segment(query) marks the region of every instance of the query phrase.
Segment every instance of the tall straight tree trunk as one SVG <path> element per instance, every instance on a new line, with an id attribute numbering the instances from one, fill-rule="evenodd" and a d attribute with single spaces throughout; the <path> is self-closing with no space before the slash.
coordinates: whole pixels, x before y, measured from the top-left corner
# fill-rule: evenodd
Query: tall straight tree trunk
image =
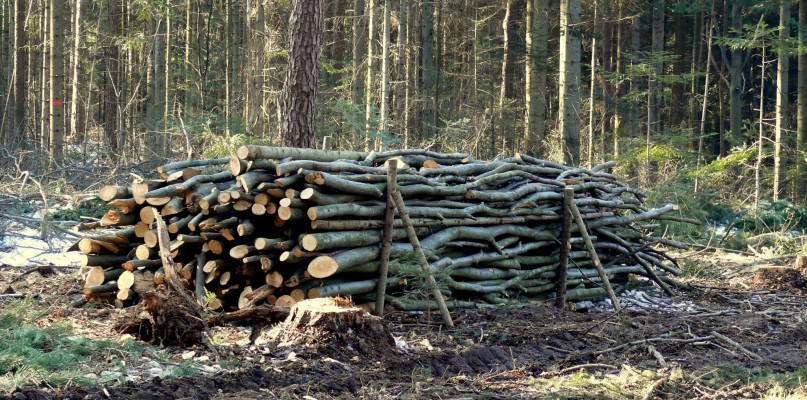
<path id="1" fill-rule="evenodd" d="M 759 108 L 758 129 L 757 158 L 755 166 L 755 185 L 754 208 L 754 212 L 757 217 L 759 214 L 759 206 L 761 194 L 761 173 L 764 154 L 764 144 L 765 140 L 764 133 L 764 98 L 766 62 L 766 52 L 765 41 L 763 36 L 761 45 L 762 51 L 762 59 L 760 65 L 761 71 L 760 75 Z"/>
<path id="2" fill-rule="evenodd" d="M 317 106 L 319 63 L 323 30 L 323 0 L 296 0 L 289 21 L 289 47 L 288 66 L 283 93 L 283 121 L 281 131 L 282 145 L 291 147 L 316 148 L 316 133 L 315 129 Z"/>
<path id="3" fill-rule="evenodd" d="M 367 49 L 367 61 L 365 89 L 365 127 L 364 152 L 370 151 L 371 141 L 370 137 L 372 110 L 372 101 L 373 87 L 372 83 L 373 73 L 373 50 L 375 29 L 375 0 L 370 0 L 367 7 L 369 15 Z"/>
<path id="4" fill-rule="evenodd" d="M 508 81 L 507 76 L 508 65 L 509 61 L 510 47 L 509 27 L 510 23 L 512 6 L 512 0 L 506 0 L 505 9 L 505 15 L 502 22 L 503 40 L 503 52 L 501 68 L 501 82 L 498 109 L 498 123 L 503 128 L 504 124 L 504 114 L 506 102 Z M 502 151 L 506 150 L 505 146 L 506 142 L 506 129 L 498 129 L 502 137 Z"/>
<path id="5" fill-rule="evenodd" d="M 81 33 L 81 4 L 82 0 L 74 0 L 73 25 L 72 62 L 71 83 L 70 110 L 70 127 L 69 131 L 70 135 L 79 139 L 79 142 L 84 142 L 83 137 L 79 137 L 81 130 L 81 110 L 79 104 L 79 98 L 81 62 L 80 46 L 82 34 Z"/>
<path id="6" fill-rule="evenodd" d="M 600 125 L 600 151 L 605 153 L 605 140 L 607 133 L 613 129 L 612 124 L 612 120 L 614 113 L 613 89 L 611 81 L 607 77 L 608 74 L 613 72 L 613 22 L 611 21 L 613 5 L 612 4 L 600 2 L 599 7 L 601 34 L 601 39 L 597 43 L 602 47 L 602 62 L 601 69 L 604 73 L 599 75 L 598 79 L 601 84 L 601 91 L 602 117 Z"/>
<path id="7" fill-rule="evenodd" d="M 661 132 L 660 108 L 661 92 L 661 87 L 659 80 L 663 73 L 663 63 L 661 59 L 663 50 L 664 42 L 665 0 L 657 0 L 653 1 L 652 20 L 651 45 L 651 52 L 653 71 L 648 82 L 647 134 L 646 139 L 646 172 L 649 178 L 650 170 L 650 149 L 652 137 Z"/>
<path id="8" fill-rule="evenodd" d="M 543 153 L 543 148 L 545 140 L 546 122 L 546 90 L 548 47 L 548 25 L 544 22 L 548 20 L 547 10 L 548 6 L 548 0 L 527 0 L 527 16 L 526 45 L 527 53 L 525 78 L 526 82 L 525 115 L 525 148 L 527 153 L 539 155 Z"/>
<path id="9" fill-rule="evenodd" d="M 232 31 L 233 30 L 231 16 L 232 0 L 224 0 L 224 15 L 225 21 L 224 26 L 225 68 L 224 74 L 225 76 L 225 85 L 224 89 L 225 93 L 225 103 L 224 107 L 225 121 L 225 134 L 228 138 L 231 134 L 231 106 L 232 100 L 231 96 L 232 92 L 231 87 L 232 83 L 231 76 L 233 56 Z"/>
<path id="10" fill-rule="evenodd" d="M 364 43 L 366 36 L 364 32 L 365 20 L 365 0 L 354 0 L 353 5 L 352 45 L 353 71 L 353 76 L 351 82 L 352 97 L 354 106 L 362 104 L 364 97 L 364 85 L 365 79 L 360 72 L 363 65 L 367 47 Z"/>
<path id="11" fill-rule="evenodd" d="M 788 125 L 788 93 L 789 56 L 786 42 L 790 37 L 790 0 L 781 0 L 780 6 L 779 39 L 779 48 L 777 56 L 777 87 L 775 133 L 773 199 L 777 202 L 782 194 L 782 184 L 785 172 L 784 160 L 782 158 L 782 147 Z"/>
<path id="12" fill-rule="evenodd" d="M 565 164 L 579 165 L 580 159 L 580 140 L 579 136 L 580 116 L 580 102 L 581 44 L 580 33 L 580 0 L 561 0 L 560 11 L 560 26 L 559 91 L 558 128 L 561 133 L 561 147 Z"/>
<path id="13" fill-rule="evenodd" d="M 109 41 L 107 49 L 107 56 L 106 63 L 107 69 L 105 78 L 106 82 L 104 104 L 104 131 L 110 148 L 113 152 L 117 152 L 123 148 L 124 143 L 119 143 L 118 126 L 118 110 L 120 83 L 121 81 L 119 49 L 115 39 Z M 122 30 L 121 21 L 121 8 L 118 0 L 108 0 L 108 24 L 112 38 L 118 38 Z"/>
<path id="14" fill-rule="evenodd" d="M 13 125 L 11 131 L 11 135 L 5 144 L 8 149 L 13 152 L 22 141 L 25 122 L 27 104 L 26 99 L 28 89 L 27 85 L 28 59 L 28 42 L 27 33 L 25 29 L 26 5 L 26 0 L 15 0 L 14 37 L 14 64 L 14 103 L 13 108 L 14 112 Z"/>
<path id="15" fill-rule="evenodd" d="M 807 53 L 802 51 L 798 56 L 798 92 L 797 129 L 796 152 L 796 177 L 794 199 L 798 199 L 799 202 L 804 203 L 804 199 L 807 194 L 807 177 L 804 176 L 807 171 L 805 171 L 805 146 L 804 142 L 807 131 Z M 799 42 L 799 47 L 803 49 L 807 46 L 807 0 L 799 0 L 798 34 Z"/>
<path id="16" fill-rule="evenodd" d="M 614 97 L 615 107 L 615 120 L 613 136 L 613 158 L 616 159 L 620 156 L 619 142 L 620 144 L 620 136 L 624 134 L 624 130 L 628 126 L 625 109 L 626 105 L 622 98 L 625 94 L 625 86 L 621 79 L 615 83 L 615 93 Z M 625 73 L 625 68 L 626 56 L 625 58 L 624 35 L 625 27 L 623 23 L 624 13 L 624 2 L 620 1 L 618 7 L 618 21 L 616 24 L 617 33 L 616 46 L 616 72 L 619 77 Z"/>
<path id="17" fill-rule="evenodd" d="M 409 73 L 408 30 L 408 20 L 409 16 L 408 9 L 408 0 L 400 0 L 398 39 L 397 45 L 398 55 L 398 65 L 397 67 L 399 84 L 397 86 L 396 100 L 397 104 L 397 118 L 400 125 L 400 135 L 404 141 L 404 149 L 408 144 L 409 133 L 408 130 L 408 104 L 409 82 Z"/>
<path id="18" fill-rule="evenodd" d="M 631 66 L 637 66 L 639 62 L 641 40 L 641 16 L 637 14 L 631 18 Z M 630 137 L 639 137 L 640 133 L 640 124 L 639 117 L 640 111 L 638 102 L 634 100 L 630 105 Z M 639 79 L 635 78 L 631 78 L 629 82 L 629 90 L 631 95 L 632 95 L 640 91 Z"/>
<path id="19" fill-rule="evenodd" d="M 596 80 L 597 48 L 597 42 L 596 37 L 598 13 L 598 0 L 594 0 L 593 4 L 594 12 L 593 25 L 592 29 L 593 33 L 591 41 L 590 75 L 590 80 L 589 87 L 590 91 L 589 96 L 589 131 L 587 147 L 587 165 L 590 169 L 593 165 L 594 141 L 595 123 L 595 100 Z"/>
<path id="20" fill-rule="evenodd" d="M 704 83 L 702 108 L 700 122 L 700 127 L 698 133 L 698 141 L 696 167 L 696 171 L 699 171 L 702 161 L 704 149 L 706 120 L 707 116 L 708 100 L 710 73 L 710 68 L 712 60 L 712 33 L 715 21 L 713 17 L 709 24 L 708 30 L 707 47 L 707 57 Z M 695 193 L 698 193 L 700 181 L 698 176 L 696 177 L 694 189 Z"/>
<path id="21" fill-rule="evenodd" d="M 380 115 L 380 132 L 387 134 L 388 127 L 389 99 L 390 62 L 390 34 L 391 0 L 384 0 L 384 7 L 383 33 L 382 44 L 382 74 Z M 380 141 L 377 139 L 376 150 L 380 151 Z"/>
<path id="22" fill-rule="evenodd" d="M 64 105 L 65 99 L 64 92 L 64 24 L 65 0 L 50 0 L 50 28 L 50 80 L 49 133 L 50 155 L 58 162 L 63 161 L 64 151 Z"/>
<path id="23" fill-rule="evenodd" d="M 689 40 L 688 34 L 694 34 L 689 31 L 687 24 L 687 16 L 681 13 L 674 13 L 674 32 L 673 53 L 679 57 L 678 59 L 673 62 L 673 76 L 682 76 L 686 73 L 687 63 L 687 44 Z M 675 127 L 682 128 L 686 113 L 685 92 L 685 83 L 678 82 L 671 85 L 671 90 L 672 94 L 669 120 L 669 125 Z"/>
<path id="24" fill-rule="evenodd" d="M 434 57 L 434 14 L 434 0 L 422 0 L 421 21 L 421 37 L 422 41 L 421 64 L 421 77 L 420 92 L 422 100 L 421 134 L 423 139 L 431 138 L 434 134 L 436 125 L 435 116 L 435 109 L 434 90 L 436 78 L 435 62 Z"/>
<path id="25" fill-rule="evenodd" d="M 50 25 L 50 9 L 48 0 L 42 0 L 42 14 L 40 19 L 41 33 L 41 71 L 40 85 L 39 89 L 40 93 L 39 120 L 39 137 L 41 150 L 45 152 L 49 151 L 49 100 L 49 83 L 48 83 L 50 72 L 49 66 L 50 60 L 49 54 L 50 50 L 50 35 L 49 31 Z"/>
<path id="26" fill-rule="evenodd" d="M 743 57 L 744 52 L 741 48 L 734 46 L 731 51 L 731 59 L 728 66 L 730 78 L 729 96 L 730 132 L 732 141 L 739 141 L 742 136 L 742 103 Z M 731 15 L 730 19 L 732 28 L 739 40 L 742 35 L 742 16 L 741 3 L 734 1 L 731 5 Z"/>

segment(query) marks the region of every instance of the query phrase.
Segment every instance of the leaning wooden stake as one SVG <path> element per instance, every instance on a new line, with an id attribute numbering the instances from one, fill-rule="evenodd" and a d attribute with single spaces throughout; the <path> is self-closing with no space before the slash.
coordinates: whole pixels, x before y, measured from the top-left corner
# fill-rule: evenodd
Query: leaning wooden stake
<path id="1" fill-rule="evenodd" d="M 569 209 L 573 215 L 581 236 L 590 255 L 603 285 L 607 293 L 613 304 L 615 312 L 621 310 L 619 303 L 604 269 L 600 261 L 595 248 L 588 233 L 585 223 L 576 205 L 572 201 L 569 205 Z"/>
<path id="2" fill-rule="evenodd" d="M 421 247 L 414 227 L 407 212 L 401 193 L 397 191 L 392 192 L 395 203 L 411 243 L 414 251 L 418 256 L 419 262 L 424 272 L 427 273 L 427 281 L 443 318 L 444 322 L 448 327 L 453 328 L 454 324 L 441 292 L 431 271 L 426 257 Z"/>
<path id="3" fill-rule="evenodd" d="M 568 261 L 569 257 L 572 216 L 570 206 L 573 205 L 574 193 L 574 188 L 566 187 L 564 190 L 563 214 L 561 236 L 561 245 L 559 253 L 559 262 L 557 272 L 557 277 L 558 283 L 556 297 L 556 306 L 560 308 L 565 307 L 566 299 Z"/>
<path id="4" fill-rule="evenodd" d="M 387 174 L 387 203 L 385 215 L 385 224 L 383 234 L 377 289 L 375 309 L 375 314 L 379 316 L 383 316 L 387 283 L 388 269 L 390 250 L 393 238 L 393 229 L 395 205 L 393 194 L 397 189 L 397 160 L 393 159 L 389 162 Z"/>

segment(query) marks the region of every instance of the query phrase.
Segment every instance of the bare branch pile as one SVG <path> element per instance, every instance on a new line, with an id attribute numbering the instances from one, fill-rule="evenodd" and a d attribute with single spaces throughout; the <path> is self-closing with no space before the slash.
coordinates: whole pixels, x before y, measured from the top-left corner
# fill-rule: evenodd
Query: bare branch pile
<path id="1" fill-rule="evenodd" d="M 631 274 L 648 277 L 663 289 L 679 271 L 674 262 L 651 246 L 679 244 L 646 234 L 656 219 L 686 220 L 676 215 L 674 204 L 651 210 L 642 206 L 646 194 L 623 183 L 606 171 L 613 163 L 602 164 L 591 169 L 575 168 L 524 155 L 488 162 L 477 161 L 465 154 L 445 154 L 422 150 L 402 150 L 371 154 L 245 145 L 231 158 L 181 161 L 157 168 L 163 179 L 136 182 L 129 186 L 110 186 L 100 189 L 99 197 L 116 208 L 105 215 L 100 225 L 121 227 L 113 233 L 84 238 L 73 247 L 85 254 L 84 264 L 90 268 L 86 279 L 85 296 L 108 298 L 125 307 L 164 281 L 166 273 L 160 255 L 156 218 L 166 221 L 172 258 L 200 300 L 210 291 L 217 297 L 210 305 L 229 309 L 244 308 L 264 302 L 286 307 L 306 298 L 352 296 L 358 302 L 375 300 L 387 201 L 387 165 L 392 158 L 398 161 L 397 187 L 420 244 L 449 307 L 470 307 L 486 303 L 498 303 L 512 296 L 555 297 L 559 281 L 565 281 L 567 300 L 606 296 L 608 287 L 625 284 Z M 423 278 L 401 218 L 396 210 L 391 237 L 387 302 L 402 309 L 437 309 L 427 293 L 416 294 Z M 568 250 L 561 253 L 565 190 L 571 202 Z"/>

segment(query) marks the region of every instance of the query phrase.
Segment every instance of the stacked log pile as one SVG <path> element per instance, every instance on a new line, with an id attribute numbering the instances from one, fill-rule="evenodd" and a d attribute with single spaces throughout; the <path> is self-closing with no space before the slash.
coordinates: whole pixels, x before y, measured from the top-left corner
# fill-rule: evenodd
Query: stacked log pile
<path id="1" fill-rule="evenodd" d="M 630 274 L 648 277 L 663 289 L 680 270 L 653 245 L 679 245 L 674 242 L 645 234 L 656 219 L 680 219 L 673 204 L 651 210 L 643 207 L 644 193 L 623 183 L 605 170 L 613 166 L 610 162 L 590 169 L 574 168 L 524 155 L 488 162 L 477 161 L 465 154 L 444 154 L 423 150 L 402 150 L 371 154 L 243 145 L 234 157 L 176 162 L 158 168 L 161 179 L 138 181 L 129 186 L 110 186 L 100 189 L 99 197 L 113 207 L 99 223 L 119 230 L 82 239 L 73 247 L 83 253 L 87 270 L 85 296 L 111 299 L 124 307 L 165 280 L 156 219 L 164 219 L 170 239 L 169 252 L 198 298 L 206 298 L 210 306 L 236 310 L 265 302 L 285 307 L 303 299 L 342 295 L 371 302 L 375 297 L 387 208 L 386 186 L 389 160 L 397 160 L 397 187 L 432 273 L 449 307 L 468 307 L 486 303 L 498 303 L 515 296 L 555 297 L 559 281 L 565 282 L 567 300 L 605 296 L 607 287 L 627 282 Z M 392 223 L 387 301 L 402 310 L 436 308 L 427 291 L 418 291 L 424 277 L 412 255 L 413 247 L 400 217 Z M 569 247 L 563 246 L 564 210 L 564 191 L 585 228 L 575 224 L 566 227 Z"/>

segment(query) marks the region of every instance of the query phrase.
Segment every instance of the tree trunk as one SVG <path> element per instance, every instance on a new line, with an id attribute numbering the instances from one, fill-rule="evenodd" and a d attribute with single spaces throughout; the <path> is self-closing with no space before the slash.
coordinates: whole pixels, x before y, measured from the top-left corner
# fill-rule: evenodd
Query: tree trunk
<path id="1" fill-rule="evenodd" d="M 281 131 L 282 145 L 294 147 L 311 148 L 316 148 L 316 138 L 315 123 L 317 108 L 318 83 L 319 69 L 318 71 L 323 25 L 323 0 L 297 0 L 291 13 L 289 24 L 289 49 L 288 66 L 283 93 L 283 123 Z"/>
<path id="2" fill-rule="evenodd" d="M 352 44 L 353 72 L 353 76 L 351 80 L 351 86 L 353 105 L 357 106 L 362 103 L 364 96 L 364 84 L 365 80 L 360 76 L 361 66 L 364 62 L 366 47 L 364 43 L 365 36 L 364 32 L 365 10 L 365 0 L 354 0 L 353 7 Z"/>
<path id="3" fill-rule="evenodd" d="M 742 48 L 736 47 L 732 47 L 731 54 L 731 59 L 728 66 L 730 77 L 729 98 L 730 131 L 732 142 L 740 141 L 742 136 L 742 95 L 743 65 L 744 52 Z M 731 18 L 730 18 L 732 29 L 735 33 L 733 35 L 740 39 L 742 35 L 742 5 L 737 2 L 732 2 L 731 7 Z"/>
<path id="4" fill-rule="evenodd" d="M 390 0 L 384 0 L 384 7 L 383 33 L 382 44 L 382 83 L 381 87 L 380 124 L 379 131 L 383 134 L 388 134 L 389 95 L 390 65 L 390 22 L 391 4 Z M 376 151 L 381 150 L 380 145 L 380 140 L 377 140 Z"/>
<path id="5" fill-rule="evenodd" d="M 805 177 L 805 149 L 804 142 L 807 131 L 807 53 L 801 52 L 798 56 L 798 106 L 797 115 L 796 166 L 796 173 L 795 192 L 793 198 L 798 200 L 803 203 L 804 199 L 807 194 L 807 177 Z M 807 0 L 799 0 L 799 10 L 798 27 L 799 47 L 803 49 L 807 46 Z"/>
<path id="6" fill-rule="evenodd" d="M 651 44 L 651 52 L 653 71 L 648 82 L 647 134 L 646 139 L 646 158 L 645 173 L 648 179 L 651 173 L 650 156 L 651 139 L 662 131 L 660 115 L 661 86 L 659 80 L 663 73 L 664 66 L 661 59 L 664 45 L 664 34 L 665 0 L 656 0 L 653 2 L 652 21 Z"/>
<path id="7" fill-rule="evenodd" d="M 28 89 L 27 85 L 28 59 L 28 42 L 27 33 L 25 29 L 26 5 L 26 0 L 15 0 L 15 7 L 14 30 L 15 43 L 14 48 L 14 58 L 15 62 L 14 71 L 14 105 L 13 103 L 14 117 L 12 120 L 11 135 L 4 145 L 12 152 L 19 146 L 23 138 L 23 134 L 25 123 L 26 110 L 27 106 L 26 99 Z"/>
<path id="8" fill-rule="evenodd" d="M 124 143 L 119 143 L 118 138 L 118 110 L 120 83 L 120 62 L 118 45 L 114 39 L 108 42 L 106 66 L 106 82 L 104 104 L 104 130 L 111 152 L 117 152 L 123 148 Z M 121 9 L 118 0 L 108 0 L 108 24 L 112 38 L 118 37 L 121 32 Z"/>
<path id="9" fill-rule="evenodd" d="M 594 12 L 594 17 L 592 23 L 591 55 L 590 62 L 589 103 L 589 127 L 587 149 L 587 168 L 593 168 L 594 139 L 595 125 L 595 100 L 597 52 L 597 42 L 596 37 L 598 13 L 598 1 L 594 0 L 593 4 Z"/>
<path id="10" fill-rule="evenodd" d="M 365 125 L 364 152 L 370 151 L 371 141 L 370 135 L 371 127 L 373 88 L 372 82 L 373 78 L 373 51 L 375 28 L 375 0 L 369 0 L 367 9 L 369 14 L 367 50 L 367 61 L 365 89 Z"/>
<path id="11" fill-rule="evenodd" d="M 404 148 L 407 148 L 408 142 L 408 105 L 409 83 L 409 63 L 408 40 L 408 20 L 409 16 L 408 9 L 408 0 L 400 0 L 398 40 L 397 44 L 398 56 L 398 81 L 396 97 L 397 107 L 397 117 L 400 128 L 400 135 L 404 141 Z"/>
<path id="12" fill-rule="evenodd" d="M 70 125 L 69 134 L 74 137 L 77 137 L 79 142 L 84 142 L 83 137 L 79 136 L 81 129 L 81 110 L 79 104 L 79 98 L 80 80 L 79 76 L 81 69 L 81 56 L 80 52 L 81 34 L 81 4 L 82 0 L 74 0 L 73 31 L 72 58 L 73 62 L 72 67 L 70 109 Z"/>
<path id="13" fill-rule="evenodd" d="M 421 14 L 421 36 L 422 42 L 421 65 L 421 84 L 420 91 L 422 100 L 421 135 L 422 140 L 430 138 L 434 135 L 436 126 L 435 115 L 434 89 L 436 78 L 436 74 L 434 56 L 434 22 L 433 18 L 434 10 L 434 0 L 423 0 Z"/>
<path id="14" fill-rule="evenodd" d="M 641 16 L 637 14 L 631 18 L 631 66 L 637 66 L 640 64 L 639 59 L 640 55 L 641 37 Z M 630 105 L 630 137 L 638 137 L 640 134 L 640 128 L 639 115 L 640 111 L 638 102 L 634 101 Z M 632 95 L 640 91 L 639 79 L 635 78 L 631 78 L 629 82 L 629 93 Z"/>
<path id="15" fill-rule="evenodd" d="M 50 105 L 49 109 L 50 119 L 49 126 L 50 130 L 49 134 L 50 154 L 59 164 L 63 159 L 64 153 L 64 70 L 64 26 L 65 0 L 50 0 L 51 11 L 50 30 L 51 47 L 50 54 Z"/>
<path id="16" fill-rule="evenodd" d="M 527 51 L 525 81 L 526 79 L 526 91 L 525 106 L 526 110 L 524 147 L 527 154 L 539 155 L 543 153 L 546 127 L 546 94 L 548 26 L 544 21 L 548 20 L 547 11 L 548 7 L 547 0 L 527 0 L 527 13 L 526 46 Z"/>
<path id="17" fill-rule="evenodd" d="M 777 85 L 775 133 L 773 199 L 774 201 L 778 201 L 781 194 L 785 171 L 784 160 L 782 160 L 782 147 L 788 125 L 788 93 L 789 56 L 786 42 L 790 37 L 790 0 L 782 0 L 780 4 L 779 37 L 779 48 L 777 56 Z"/>
<path id="18" fill-rule="evenodd" d="M 558 128 L 561 133 L 562 149 L 565 164 L 578 165 L 580 160 L 580 143 L 579 132 L 580 110 L 580 64 L 581 54 L 580 23 L 580 0 L 561 0 L 560 19 L 560 38 L 559 93 Z"/>
<path id="19" fill-rule="evenodd" d="M 615 83 L 615 92 L 614 96 L 615 108 L 615 119 L 613 137 L 613 158 L 617 159 L 620 153 L 619 145 L 620 135 L 624 135 L 624 131 L 627 126 L 627 121 L 625 109 L 626 105 L 623 99 L 625 92 L 625 85 L 620 80 Z M 618 21 L 616 24 L 617 29 L 616 50 L 616 73 L 619 75 L 624 74 L 626 61 L 624 43 L 624 33 L 625 27 L 623 23 L 624 13 L 624 2 L 619 2 Z"/>
<path id="20" fill-rule="evenodd" d="M 504 125 L 504 117 L 505 105 L 508 92 L 508 83 L 507 74 L 510 52 L 510 42 L 509 27 L 511 18 L 512 0 L 506 0 L 505 9 L 505 13 L 502 24 L 503 38 L 503 48 L 501 68 L 501 82 L 498 106 L 498 124 L 502 127 L 497 131 L 501 132 L 502 142 L 502 152 L 506 152 L 506 129 L 503 129 Z"/>

